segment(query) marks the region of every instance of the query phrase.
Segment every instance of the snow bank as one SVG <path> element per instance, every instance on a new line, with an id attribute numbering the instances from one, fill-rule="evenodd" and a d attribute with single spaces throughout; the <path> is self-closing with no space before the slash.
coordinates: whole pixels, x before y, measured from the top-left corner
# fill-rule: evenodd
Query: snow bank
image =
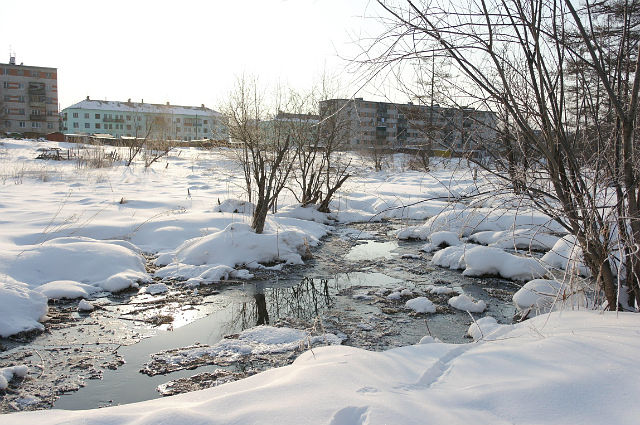
<path id="1" fill-rule="evenodd" d="M 552 222 L 549 217 L 539 213 L 531 211 L 511 212 L 513 211 L 497 208 L 471 208 L 454 205 L 428 220 L 423 225 L 409 227 L 400 231 L 398 235 L 398 239 L 419 239 L 426 240 L 432 233 L 440 231 L 451 231 L 464 237 L 483 231 L 506 231 L 512 229 L 532 229 L 540 231 L 560 231 L 559 226 Z"/>
<path id="2" fill-rule="evenodd" d="M 546 269 L 536 259 L 517 256 L 498 248 L 481 246 L 469 244 L 446 248 L 436 253 L 431 260 L 433 264 L 453 269 L 464 269 L 463 274 L 469 276 L 498 275 L 506 279 L 519 280 L 526 280 L 546 275 Z"/>
<path id="3" fill-rule="evenodd" d="M 460 295 L 453 297 L 448 300 L 448 303 L 450 306 L 459 310 L 466 311 L 473 313 L 481 313 L 487 308 L 486 303 L 482 300 L 477 301 L 470 297 L 464 294 L 460 294 Z"/>
<path id="4" fill-rule="evenodd" d="M 0 368 L 0 389 L 4 390 L 8 388 L 8 383 L 14 376 L 19 377 L 25 377 L 28 371 L 28 367 L 24 365 L 18 365 L 20 366 L 15 366 L 3 368 Z"/>
<path id="5" fill-rule="evenodd" d="M 45 327 L 38 321 L 47 313 L 48 309 L 47 304 L 48 300 L 46 296 L 38 292 L 31 290 L 26 283 L 19 282 L 7 276 L 0 276 L 0 337 L 6 337 L 23 331 L 27 331 L 35 329 L 41 330 Z"/>
<path id="6" fill-rule="evenodd" d="M 537 279 L 528 282 L 513 295 L 513 301 L 517 308 L 530 316 L 548 312 L 552 310 L 556 310 L 593 307 L 588 305 L 586 295 L 579 290 L 574 290 L 568 284 L 564 284 L 555 280 Z"/>
<path id="7" fill-rule="evenodd" d="M 144 425 L 196 423 L 201 425 L 275 423 L 283 425 L 311 424 L 392 424 L 503 425 L 516 423 L 520 425 L 610 424 L 637 425 L 640 410 L 633 401 L 636 394 L 640 394 L 640 339 L 638 333 L 640 318 L 634 313 L 563 312 L 537 317 L 516 325 L 503 326 L 499 337 L 472 344 L 423 344 L 375 352 L 344 346 L 320 347 L 302 354 L 292 365 L 266 371 L 246 379 L 205 390 L 133 404 L 85 411 L 50 410 L 3 415 L 4 422 L 19 425 L 97 424 Z"/>
<path id="8" fill-rule="evenodd" d="M 249 225 L 242 223 L 231 223 L 225 229 L 205 236 L 187 240 L 174 251 L 159 255 L 155 263 L 163 267 L 156 271 L 156 275 L 163 278 L 167 277 L 187 279 L 188 284 L 196 284 L 214 282 L 233 277 L 251 277 L 246 271 L 238 273 L 233 269 L 237 264 L 250 268 L 259 268 L 265 263 L 281 262 L 287 264 L 303 264 L 302 255 L 307 247 L 317 245 L 319 238 L 328 232 L 328 228 L 322 224 L 294 219 L 287 219 L 297 225 L 287 225 L 284 217 L 277 223 L 267 227 L 262 234 L 256 234 Z"/>
<path id="9" fill-rule="evenodd" d="M 138 286 L 137 281 L 147 281 L 151 278 L 146 274 L 144 259 L 133 245 L 124 241 L 101 241 L 84 237 L 67 237 L 52 239 L 40 245 L 29 246 L 11 262 L 6 272 L 15 279 L 29 284 L 35 287 L 51 282 L 62 281 L 44 288 L 52 294 L 81 294 L 83 290 L 88 291 L 86 286 L 76 284 L 69 281 L 87 284 L 97 288 L 112 292 Z"/>
<path id="10" fill-rule="evenodd" d="M 428 298 L 424 297 L 418 297 L 407 301 L 405 304 L 406 307 L 418 313 L 436 313 L 436 306 Z"/>
<path id="11" fill-rule="evenodd" d="M 475 233 L 469 237 L 469 241 L 484 245 L 505 249 L 518 249 L 540 251 L 548 251 L 555 245 L 560 238 L 556 236 L 543 232 L 538 229 L 520 229 L 500 231 L 486 231 Z"/>
<path id="12" fill-rule="evenodd" d="M 505 278 L 515 280 L 526 280 L 546 275 L 546 269 L 536 260 L 532 258 L 526 258 L 514 255 L 497 248 L 480 246 L 476 246 L 464 252 L 466 267 L 462 274 L 468 276 L 499 275 Z"/>
<path id="13" fill-rule="evenodd" d="M 542 262 L 556 268 L 568 270 L 586 277 L 592 276 L 589 270 L 583 261 L 582 252 L 576 237 L 572 235 L 567 235 L 557 241 L 551 250 L 542 257 Z"/>

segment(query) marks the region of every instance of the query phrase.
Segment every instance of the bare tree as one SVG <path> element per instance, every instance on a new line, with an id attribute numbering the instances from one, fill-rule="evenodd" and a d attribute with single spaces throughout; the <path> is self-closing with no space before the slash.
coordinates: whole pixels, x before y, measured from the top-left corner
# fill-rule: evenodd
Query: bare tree
<path id="1" fill-rule="evenodd" d="M 296 171 L 294 175 L 294 179 L 299 191 L 294 191 L 297 200 L 304 205 L 317 204 L 320 212 L 330 212 L 329 206 L 333 196 L 342 186 L 350 176 L 351 160 L 340 156 L 340 151 L 346 147 L 347 141 L 347 130 L 349 123 L 344 114 L 340 113 L 341 103 L 332 101 L 336 92 L 326 75 L 322 80 L 322 84 L 303 102 L 297 102 L 301 105 L 305 104 L 306 110 L 319 111 L 318 115 L 300 113 L 289 115 L 294 120 L 297 131 L 294 139 L 297 145 L 296 156 Z"/>
<path id="2" fill-rule="evenodd" d="M 229 122 L 230 139 L 240 144 L 240 154 L 238 158 L 243 170 L 248 193 L 254 193 L 255 208 L 251 226 L 257 233 L 262 233 L 269 209 L 275 206 L 280 193 L 287 183 L 294 164 L 295 148 L 291 141 L 292 135 L 288 125 L 276 119 L 277 111 L 285 109 L 286 98 L 280 90 L 275 97 L 275 106 L 269 110 L 255 79 L 249 81 L 243 77 L 238 80 L 224 110 Z"/>
<path id="3" fill-rule="evenodd" d="M 550 216 L 577 237 L 586 263 L 600 286 L 610 309 L 620 306 L 616 272 L 623 273 L 620 264 L 626 266 L 626 281 L 636 305 L 640 306 L 640 249 L 639 172 L 634 140 L 640 82 L 638 42 L 630 35 L 637 21 L 637 0 L 617 2 L 617 9 L 610 13 L 600 9 L 601 3 L 584 2 L 577 8 L 571 0 L 469 0 L 463 4 L 433 1 L 377 1 L 386 13 L 387 31 L 376 40 L 382 50 L 376 55 L 369 49 L 366 62 L 378 69 L 411 60 L 420 60 L 434 50 L 450 59 L 455 72 L 451 82 L 468 101 L 483 105 L 491 110 L 504 112 L 503 133 L 506 149 L 489 150 L 497 167 L 486 170 Z M 612 13 L 620 17 L 616 31 L 602 32 Z"/>

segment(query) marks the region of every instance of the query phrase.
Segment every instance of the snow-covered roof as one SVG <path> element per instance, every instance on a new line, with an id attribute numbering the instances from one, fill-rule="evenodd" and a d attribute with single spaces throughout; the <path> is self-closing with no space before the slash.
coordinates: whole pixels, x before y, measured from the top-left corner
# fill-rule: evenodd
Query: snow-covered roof
<path id="1" fill-rule="evenodd" d="M 115 101 L 97 100 L 86 99 L 64 109 L 84 109 L 110 111 L 122 112 L 145 113 L 156 113 L 182 115 L 220 115 L 220 113 L 212 109 L 202 106 L 197 107 L 193 106 L 187 106 L 173 105 Z"/>

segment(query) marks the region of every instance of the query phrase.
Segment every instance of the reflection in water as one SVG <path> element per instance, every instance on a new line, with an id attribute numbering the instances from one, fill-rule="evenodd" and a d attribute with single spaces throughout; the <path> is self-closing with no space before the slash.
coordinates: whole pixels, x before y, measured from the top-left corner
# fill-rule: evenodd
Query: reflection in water
<path id="1" fill-rule="evenodd" d="M 256 325 L 260 325 L 269 324 L 269 316 L 268 312 L 264 293 L 258 293 L 254 294 L 255 304 L 256 302 L 257 318 Z"/>
<path id="2" fill-rule="evenodd" d="M 229 329 L 239 324 L 240 330 L 247 329 L 255 325 L 269 324 L 272 320 L 276 321 L 283 318 L 288 318 L 312 321 L 325 310 L 334 306 L 335 287 L 330 289 L 328 279 L 315 280 L 311 278 L 305 278 L 294 286 L 277 285 L 269 288 L 259 284 L 248 291 L 237 313 L 230 318 Z M 250 302 L 250 297 L 254 298 Z"/>

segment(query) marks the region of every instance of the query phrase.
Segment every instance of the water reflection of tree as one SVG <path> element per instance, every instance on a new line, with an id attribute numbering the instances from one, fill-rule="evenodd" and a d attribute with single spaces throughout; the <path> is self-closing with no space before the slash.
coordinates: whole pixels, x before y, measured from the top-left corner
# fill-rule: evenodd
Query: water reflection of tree
<path id="1" fill-rule="evenodd" d="M 329 279 L 315 280 L 311 278 L 305 278 L 294 286 L 278 286 L 266 288 L 257 286 L 251 300 L 248 295 L 241 304 L 237 313 L 233 315 L 231 327 L 236 326 L 242 330 L 258 325 L 269 324 L 271 319 L 290 318 L 308 321 L 315 319 L 322 311 L 332 307 L 334 303 L 329 291 Z"/>

